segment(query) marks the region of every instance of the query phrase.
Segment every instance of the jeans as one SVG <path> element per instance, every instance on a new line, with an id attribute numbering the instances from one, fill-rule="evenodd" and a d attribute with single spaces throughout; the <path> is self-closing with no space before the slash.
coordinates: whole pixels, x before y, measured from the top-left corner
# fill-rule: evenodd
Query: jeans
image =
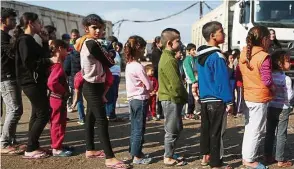
<path id="1" fill-rule="evenodd" d="M 211 167 L 220 167 L 222 162 L 223 150 L 223 142 L 222 140 L 224 133 L 226 125 L 226 113 L 225 109 L 226 107 L 224 103 L 222 102 L 210 102 L 208 103 L 201 103 L 201 132 L 200 145 L 201 153 L 204 155 L 211 155 L 210 164 Z"/>
<path id="2" fill-rule="evenodd" d="M 146 119 L 148 108 L 148 100 L 140 100 L 134 99 L 129 102 L 131 118 L 131 127 L 130 146 L 130 152 L 132 156 L 139 157 L 139 159 L 142 155 L 143 154 L 142 151 L 144 141 L 144 137 L 146 124 Z"/>
<path id="3" fill-rule="evenodd" d="M 39 147 L 39 141 L 38 141 L 44 129 L 50 118 L 50 109 L 49 100 L 47 96 L 47 87 L 46 83 L 40 84 L 42 83 L 37 83 L 39 84 L 28 84 L 24 86 L 22 86 L 23 91 L 31 102 L 32 111 L 30 119 L 29 126 L 28 139 L 27 152 L 31 152 L 37 150 Z"/>
<path id="4" fill-rule="evenodd" d="M 266 133 L 264 151 L 266 156 L 273 156 L 273 152 L 275 137 L 277 138 L 276 144 L 275 159 L 278 161 L 284 161 L 284 152 L 287 139 L 287 130 L 289 119 L 290 109 L 283 109 L 271 107 L 269 107 L 268 110 L 267 118 Z M 276 137 L 275 135 L 276 132 Z"/>
<path id="5" fill-rule="evenodd" d="M 104 83 L 90 83 L 86 81 L 85 80 L 83 87 L 83 93 L 85 98 L 87 102 L 87 110 L 85 123 L 86 135 L 86 149 L 89 151 L 94 151 L 95 149 L 94 138 L 94 132 L 95 122 L 96 124 L 99 138 L 103 149 L 106 156 L 106 160 L 114 157 L 114 153 L 113 153 L 110 141 L 108 129 L 108 121 L 106 116 L 105 107 L 103 102 L 102 97 L 104 90 Z"/>
<path id="6" fill-rule="evenodd" d="M 116 111 L 115 113 L 117 98 L 118 98 L 119 86 L 120 80 L 120 76 L 116 75 L 113 75 L 113 83 L 110 88 L 106 95 L 106 97 L 108 101 L 106 104 L 106 112 L 107 116 L 111 119 L 116 118 Z"/>
<path id="7" fill-rule="evenodd" d="M 79 118 L 79 120 L 84 120 L 85 118 L 84 108 L 83 99 L 83 94 L 81 89 L 79 92 L 79 96 L 77 102 L 77 107 Z"/>
<path id="8" fill-rule="evenodd" d="M 167 158 L 173 158 L 174 153 L 175 149 L 176 143 L 180 135 L 180 133 L 183 129 L 182 115 L 181 115 L 183 107 L 183 104 L 176 104 L 170 101 L 161 101 L 163 111 L 165 118 L 164 123 L 165 133 L 165 137 L 164 144 L 165 152 L 164 157 Z"/>
<path id="9" fill-rule="evenodd" d="M 247 162 L 255 162 L 256 158 L 257 151 L 261 141 L 262 136 L 264 135 L 266 130 L 267 110 L 268 104 L 266 103 L 257 103 L 253 102 L 245 101 L 244 116 L 245 114 L 245 130 L 243 138 L 242 151 L 242 158 Z"/>
<path id="10" fill-rule="evenodd" d="M 7 80 L 1 82 L 1 95 L 6 106 L 6 114 L 4 124 L 2 129 L 1 142 L 1 147 L 4 147 L 8 145 L 13 144 L 15 141 L 17 125 L 23 113 L 23 109 L 21 91 L 20 87 L 18 86 L 16 81 L 14 80 Z"/>

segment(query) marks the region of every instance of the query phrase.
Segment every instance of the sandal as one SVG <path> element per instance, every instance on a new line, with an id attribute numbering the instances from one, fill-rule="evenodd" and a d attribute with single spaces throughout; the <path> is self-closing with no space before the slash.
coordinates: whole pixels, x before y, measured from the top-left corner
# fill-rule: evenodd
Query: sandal
<path id="1" fill-rule="evenodd" d="M 163 164 L 168 167 L 179 166 L 184 166 L 188 164 L 186 161 L 182 160 L 175 159 L 175 161 L 174 162 L 170 164 L 166 163 Z"/>
<path id="2" fill-rule="evenodd" d="M 290 161 L 283 161 L 281 166 L 280 164 L 279 166 L 279 163 L 276 165 L 280 168 L 285 168 L 290 167 L 294 164 Z"/>
<path id="3" fill-rule="evenodd" d="M 268 165 L 272 164 L 277 163 L 277 159 L 276 161 L 275 158 L 271 156 L 264 156 L 264 162 Z"/>
<path id="4" fill-rule="evenodd" d="M 17 147 L 9 146 L 4 147 L 6 148 L 1 148 L 1 155 L 19 155 L 24 153 L 25 151 L 26 150 Z"/>
<path id="5" fill-rule="evenodd" d="M 49 155 L 45 152 L 44 152 L 39 151 L 35 153 L 29 152 L 30 153 L 26 152 L 25 151 L 25 155 L 21 158 L 28 159 L 43 159 L 49 157 Z"/>
<path id="6" fill-rule="evenodd" d="M 86 155 L 86 158 L 105 158 L 106 156 L 104 152 L 105 151 L 96 151 L 96 153 L 91 155 Z"/>
<path id="7" fill-rule="evenodd" d="M 122 162 L 118 162 L 118 163 L 110 165 L 106 165 L 107 168 L 118 169 L 129 169 L 130 167 L 131 166 Z"/>

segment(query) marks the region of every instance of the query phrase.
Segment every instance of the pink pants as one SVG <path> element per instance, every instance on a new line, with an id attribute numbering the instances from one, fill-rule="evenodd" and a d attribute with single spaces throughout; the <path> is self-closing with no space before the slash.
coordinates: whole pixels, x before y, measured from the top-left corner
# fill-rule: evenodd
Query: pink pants
<path id="1" fill-rule="evenodd" d="M 52 109 L 52 111 L 50 120 L 51 126 L 50 130 L 51 134 L 51 148 L 54 149 L 62 149 L 62 143 L 64 139 L 66 126 L 67 111 L 66 108 L 66 102 L 61 99 L 50 97 L 50 105 Z"/>

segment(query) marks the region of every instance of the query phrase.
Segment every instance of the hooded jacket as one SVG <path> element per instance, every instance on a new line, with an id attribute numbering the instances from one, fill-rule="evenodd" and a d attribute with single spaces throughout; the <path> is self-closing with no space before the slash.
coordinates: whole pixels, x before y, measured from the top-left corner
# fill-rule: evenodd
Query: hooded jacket
<path id="1" fill-rule="evenodd" d="M 203 45 L 205 46 L 200 46 L 197 50 L 197 56 L 198 58 L 197 63 L 198 75 L 199 87 L 200 99 L 202 103 L 219 101 L 223 101 L 226 105 L 232 105 L 233 95 L 229 82 L 229 76 L 226 63 L 226 60 L 222 54 L 220 49 L 216 47 L 209 46 Z"/>

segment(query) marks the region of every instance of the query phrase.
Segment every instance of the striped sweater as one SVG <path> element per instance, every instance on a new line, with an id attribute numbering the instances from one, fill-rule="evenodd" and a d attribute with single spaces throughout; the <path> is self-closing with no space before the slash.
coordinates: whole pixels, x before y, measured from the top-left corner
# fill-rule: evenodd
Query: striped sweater
<path id="1" fill-rule="evenodd" d="M 180 73 L 177 61 L 175 58 L 175 52 L 167 50 L 163 50 L 160 61 L 159 62 L 158 72 L 159 78 L 159 91 L 158 89 L 159 96 L 159 100 L 162 101 L 170 101 L 177 104 L 183 104 L 187 103 L 188 98 L 188 94 L 181 79 Z"/>

